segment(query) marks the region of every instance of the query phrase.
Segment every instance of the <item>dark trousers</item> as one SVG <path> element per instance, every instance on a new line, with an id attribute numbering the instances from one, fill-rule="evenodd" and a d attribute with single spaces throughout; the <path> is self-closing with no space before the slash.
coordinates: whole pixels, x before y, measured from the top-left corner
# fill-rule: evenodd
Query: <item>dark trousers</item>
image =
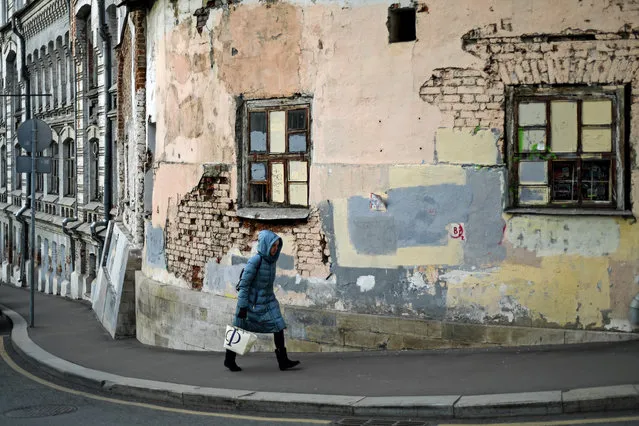
<path id="1" fill-rule="evenodd" d="M 274 342 L 277 349 L 281 351 L 285 348 L 285 344 L 284 331 L 282 330 L 273 334 L 274 338 Z M 227 349 L 226 351 L 226 355 L 227 359 L 232 360 L 236 358 L 237 354 L 234 352 Z"/>

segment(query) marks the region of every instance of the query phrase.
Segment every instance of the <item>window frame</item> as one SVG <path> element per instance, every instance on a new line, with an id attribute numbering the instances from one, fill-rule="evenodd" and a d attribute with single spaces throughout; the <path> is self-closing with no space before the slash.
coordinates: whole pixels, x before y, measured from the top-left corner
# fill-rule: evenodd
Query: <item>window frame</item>
<path id="1" fill-rule="evenodd" d="M 0 188 L 7 188 L 8 178 L 7 174 L 8 172 L 7 145 L 4 141 L 3 142 L 0 148 Z"/>
<path id="2" fill-rule="evenodd" d="M 89 179 L 90 183 L 89 188 L 89 201 L 101 201 L 100 193 L 99 188 L 99 157 L 100 159 L 99 150 L 100 149 L 99 140 L 96 138 L 90 139 L 88 144 L 89 158 Z M 94 147 L 96 148 L 94 151 Z"/>
<path id="3" fill-rule="evenodd" d="M 75 161 L 76 145 L 74 139 L 70 138 L 63 143 L 63 170 L 62 174 L 64 183 L 63 190 L 64 197 L 74 197 L 76 194 L 76 179 L 77 173 Z"/>
<path id="4" fill-rule="evenodd" d="M 310 172 L 312 161 L 312 96 L 299 96 L 294 98 L 262 99 L 245 101 L 242 108 L 241 148 L 239 154 L 238 163 L 240 167 L 239 176 L 238 200 L 240 208 L 278 210 L 309 209 L 310 192 L 311 188 L 310 181 Z M 268 111 L 287 111 L 285 122 L 286 127 L 285 153 L 269 154 L 269 134 L 270 122 L 267 118 L 267 126 L 266 153 L 251 153 L 250 148 L 250 113 L 259 112 L 266 112 L 268 117 Z M 271 167 L 273 163 L 282 162 L 284 166 L 284 203 L 274 203 L 269 201 L 262 203 L 252 203 L 250 199 L 250 166 L 251 162 L 267 162 L 267 177 L 270 176 Z M 307 161 L 307 194 L 306 205 L 289 204 L 289 172 L 288 163 L 291 160 Z M 295 153 L 288 152 L 288 111 L 298 110 L 307 109 L 306 126 L 307 143 L 305 152 Z M 267 196 L 270 201 L 271 183 L 267 183 Z"/>
<path id="5" fill-rule="evenodd" d="M 48 149 L 51 157 L 52 165 L 52 170 L 48 177 L 47 193 L 52 194 L 59 195 L 60 176 L 59 169 L 59 158 L 60 154 L 59 143 L 53 141 Z"/>
<path id="6" fill-rule="evenodd" d="M 627 130 L 629 123 L 626 109 L 627 85 L 603 85 L 599 86 L 506 86 L 506 126 L 508 189 L 506 193 L 506 213 L 522 213 L 602 215 L 627 215 L 632 213 L 627 211 L 629 195 L 629 179 L 626 165 L 628 153 Z M 585 158 L 591 161 L 604 160 L 605 156 L 595 157 L 599 153 L 593 153 L 591 159 L 581 151 L 582 147 L 582 100 L 609 98 L 612 103 L 611 130 L 611 165 L 610 178 L 611 182 L 610 202 L 586 204 L 569 201 L 552 201 L 552 161 L 560 162 L 564 160 L 581 162 Z M 530 101 L 546 102 L 546 141 L 550 148 L 538 155 L 546 155 L 548 180 L 548 204 L 526 205 L 518 205 L 519 188 L 518 165 L 523 156 L 518 151 L 518 120 L 519 102 Z M 573 155 L 558 155 L 552 152 L 552 137 L 550 133 L 551 126 L 548 115 L 551 101 L 578 101 L 577 114 L 578 131 L 577 150 Z M 580 183 L 577 190 L 582 191 Z M 576 169 L 576 174 L 581 171 Z"/>

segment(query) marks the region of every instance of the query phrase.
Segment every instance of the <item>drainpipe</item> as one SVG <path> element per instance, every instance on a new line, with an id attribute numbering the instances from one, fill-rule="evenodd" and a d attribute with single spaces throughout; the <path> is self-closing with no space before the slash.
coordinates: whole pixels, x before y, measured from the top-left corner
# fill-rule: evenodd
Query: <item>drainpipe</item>
<path id="1" fill-rule="evenodd" d="M 104 219 L 101 221 L 93 222 L 90 226 L 92 239 L 99 243 L 100 251 L 99 256 L 101 259 L 104 242 L 98 235 L 97 227 L 105 227 L 109 224 L 112 199 L 112 134 L 113 130 L 111 120 L 105 116 L 105 156 L 104 161 L 105 165 L 104 192 L 103 199 Z M 103 42 L 104 68 L 104 73 L 105 79 L 104 86 L 105 114 L 108 114 L 112 106 L 109 90 L 112 84 L 111 65 L 111 41 L 108 28 L 105 22 L 105 5 L 104 0 L 98 0 L 99 33 Z"/>
<path id="2" fill-rule="evenodd" d="M 98 234 L 97 227 L 101 227 L 105 228 L 108 225 L 109 221 L 98 221 L 90 224 L 91 238 L 98 243 L 99 250 L 98 255 L 98 260 L 102 258 L 103 253 L 102 252 L 104 248 L 104 240 L 100 238 Z"/>
<path id="3" fill-rule="evenodd" d="M 109 113 L 112 107 L 111 98 L 109 91 L 112 84 L 112 76 L 111 37 L 105 19 L 105 4 L 104 0 L 98 0 L 99 26 L 99 31 L 103 42 L 105 87 L 104 86 L 105 106 L 105 114 Z M 105 142 L 105 160 L 104 201 L 104 221 L 109 221 L 112 202 L 112 145 L 113 131 L 112 120 L 106 117 Z"/>
<path id="4" fill-rule="evenodd" d="M 75 271 L 75 241 L 71 232 L 66 226 L 69 222 L 73 222 L 78 221 L 78 217 L 72 218 L 68 218 L 68 217 L 63 220 L 62 227 L 63 233 L 69 236 L 70 242 L 71 269 L 71 271 Z"/>
<path id="5" fill-rule="evenodd" d="M 72 84 L 73 96 L 73 126 L 74 134 L 77 135 L 77 73 L 73 49 L 74 47 L 74 41 L 71 37 L 69 40 L 70 45 L 69 47 L 69 55 L 71 56 L 72 62 L 71 72 L 72 78 L 70 84 Z M 69 236 L 70 241 L 71 261 L 71 271 L 75 271 L 75 265 L 76 261 L 75 256 L 75 241 L 71 232 L 66 227 L 68 223 L 78 221 L 77 214 L 78 204 L 77 200 L 78 194 L 76 190 L 76 217 L 72 218 L 66 218 L 63 220 L 62 227 L 63 233 Z M 71 0 L 66 0 L 69 28 L 71 28 L 73 23 L 73 17 L 74 15 L 72 11 Z M 76 149 L 74 154 L 75 156 L 75 164 L 78 165 L 78 150 Z"/>
<path id="6" fill-rule="evenodd" d="M 21 77 L 25 84 L 25 112 L 26 120 L 31 119 L 31 104 L 30 93 L 31 89 L 28 69 L 26 65 L 26 44 L 24 35 L 18 31 L 17 20 L 13 15 L 11 25 L 12 31 L 18 38 L 20 42 L 21 60 Z M 22 224 L 21 229 L 21 251 L 20 274 L 20 279 L 22 283 L 26 283 L 25 274 L 26 259 L 28 255 L 28 232 L 26 219 L 21 216 L 30 208 L 32 200 L 27 196 L 25 204 L 15 215 L 16 219 Z M 26 182 L 27 188 L 30 188 L 31 182 L 31 175 L 27 174 Z"/>

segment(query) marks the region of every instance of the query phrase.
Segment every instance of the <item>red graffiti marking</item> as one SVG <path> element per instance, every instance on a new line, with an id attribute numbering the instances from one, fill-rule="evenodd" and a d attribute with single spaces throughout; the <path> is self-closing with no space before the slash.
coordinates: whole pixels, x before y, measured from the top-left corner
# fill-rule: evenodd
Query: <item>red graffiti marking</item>
<path id="1" fill-rule="evenodd" d="M 462 241 L 465 240 L 464 230 L 463 225 L 460 224 L 453 226 L 452 233 L 451 237 L 455 239 L 461 239 Z"/>

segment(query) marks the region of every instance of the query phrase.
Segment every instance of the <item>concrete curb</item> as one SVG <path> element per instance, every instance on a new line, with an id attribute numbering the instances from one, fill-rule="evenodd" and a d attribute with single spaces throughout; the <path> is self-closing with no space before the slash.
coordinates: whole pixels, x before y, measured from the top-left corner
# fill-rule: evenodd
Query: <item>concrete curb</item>
<path id="1" fill-rule="evenodd" d="M 159 402 L 167 402 L 191 408 L 210 408 L 230 410 L 248 410 L 274 413 L 338 415 L 343 416 L 381 416 L 411 418 L 454 418 L 458 419 L 539 415 L 639 409 L 639 385 L 627 385 L 538 392 L 485 395 L 468 395 L 371 397 L 339 395 L 304 394 L 209 388 L 125 377 L 86 368 L 59 358 L 47 352 L 33 342 L 28 335 L 27 322 L 17 313 L 1 305 L 0 310 L 11 319 L 13 324 L 11 339 L 14 348 L 18 353 L 56 377 L 119 396 L 130 397 Z"/>

